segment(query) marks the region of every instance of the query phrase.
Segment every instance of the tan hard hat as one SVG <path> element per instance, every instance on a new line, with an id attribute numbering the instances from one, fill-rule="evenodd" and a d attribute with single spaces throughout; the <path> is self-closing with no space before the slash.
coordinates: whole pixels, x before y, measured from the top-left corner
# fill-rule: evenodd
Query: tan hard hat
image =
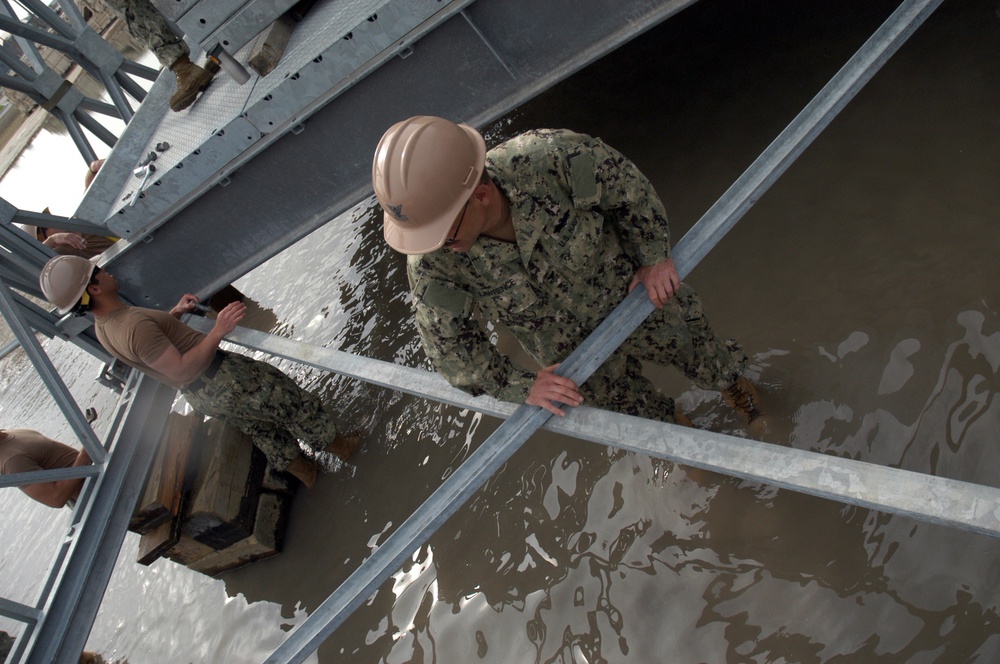
<path id="1" fill-rule="evenodd" d="M 373 187 L 384 212 L 384 236 L 389 245 L 403 254 L 423 254 L 439 249 L 444 243 L 450 230 L 458 218 L 479 182 L 485 166 L 486 146 L 482 135 L 471 127 L 433 116 L 416 116 L 391 126 L 385 133 L 376 148 L 372 169 Z"/>
<path id="2" fill-rule="evenodd" d="M 89 284 L 96 266 L 92 261 L 78 256 L 60 255 L 49 260 L 42 269 L 40 275 L 40 287 L 47 300 L 58 308 L 59 314 L 64 315 L 73 309 L 86 295 L 86 289 Z"/>

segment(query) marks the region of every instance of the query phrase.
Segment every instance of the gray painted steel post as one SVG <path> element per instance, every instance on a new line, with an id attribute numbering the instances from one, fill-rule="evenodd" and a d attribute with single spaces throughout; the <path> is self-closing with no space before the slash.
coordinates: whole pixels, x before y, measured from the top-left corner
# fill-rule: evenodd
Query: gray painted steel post
<path id="1" fill-rule="evenodd" d="M 42 616 L 28 644 L 27 664 L 76 664 L 84 647 L 116 562 L 134 505 L 143 488 L 144 480 L 156 452 L 158 436 L 149 436 L 149 431 L 162 431 L 176 391 L 149 378 L 140 377 L 137 384 L 130 386 L 134 393 L 125 422 L 115 437 L 113 449 L 96 491 L 92 494 L 53 593 L 43 599 Z"/>
<path id="2" fill-rule="evenodd" d="M 395 571 L 406 557 L 410 555 L 486 481 L 551 414 L 541 408 L 523 405 L 496 431 L 363 564 L 302 623 L 296 627 L 266 662 L 301 662 Z M 675 249 L 678 272 L 683 279 L 815 137 L 916 28 L 939 5 L 941 0 L 915 0 L 903 3 L 806 108 L 690 232 Z M 618 309 L 561 365 L 562 374 L 582 383 L 653 310 L 643 287 L 634 289 Z"/>

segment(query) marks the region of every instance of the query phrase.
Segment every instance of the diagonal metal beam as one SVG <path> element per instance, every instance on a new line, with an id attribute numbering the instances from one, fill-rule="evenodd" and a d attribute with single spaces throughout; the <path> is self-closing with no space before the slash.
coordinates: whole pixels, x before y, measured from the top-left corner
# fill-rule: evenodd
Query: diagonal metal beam
<path id="1" fill-rule="evenodd" d="M 69 553 L 58 575 L 56 589 L 42 600 L 42 616 L 28 643 L 27 664 L 76 664 L 85 645 L 119 554 L 130 517 L 143 488 L 145 478 L 156 451 L 157 436 L 148 433 L 162 430 L 176 391 L 147 377 L 140 377 L 135 387 L 124 423 L 115 436 L 111 454 L 86 507 L 80 526 L 76 529 Z"/>

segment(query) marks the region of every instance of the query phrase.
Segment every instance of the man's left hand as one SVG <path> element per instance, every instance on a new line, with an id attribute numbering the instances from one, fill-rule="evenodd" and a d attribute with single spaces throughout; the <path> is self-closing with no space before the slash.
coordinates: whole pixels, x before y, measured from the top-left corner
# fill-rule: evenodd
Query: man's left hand
<path id="1" fill-rule="evenodd" d="M 170 314 L 179 319 L 184 314 L 194 310 L 195 306 L 199 301 L 198 297 L 192 294 L 184 294 L 181 298 L 178 303 L 170 312 Z"/>
<path id="2" fill-rule="evenodd" d="M 640 282 L 646 287 L 650 301 L 656 308 L 660 308 L 672 298 L 680 284 L 680 279 L 677 273 L 672 258 L 652 265 L 639 267 L 633 278 L 627 291 L 631 292 Z"/>

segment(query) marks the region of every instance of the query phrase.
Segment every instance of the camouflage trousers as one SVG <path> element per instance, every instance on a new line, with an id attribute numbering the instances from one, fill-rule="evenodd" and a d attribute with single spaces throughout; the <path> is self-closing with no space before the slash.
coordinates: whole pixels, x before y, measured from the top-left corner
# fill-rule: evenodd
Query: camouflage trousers
<path id="1" fill-rule="evenodd" d="M 587 405 L 659 421 L 674 422 L 675 402 L 660 392 L 642 373 L 644 361 L 664 366 L 674 366 L 699 387 L 710 390 L 721 390 L 731 385 L 743 371 L 748 360 L 740 345 L 734 340 L 724 340 L 716 335 L 704 314 L 700 298 L 691 286 L 682 283 L 673 299 L 663 307 L 655 311 L 581 387 Z M 575 348 L 581 341 L 577 338 L 568 343 L 563 340 L 550 340 L 552 347 Z M 562 360 L 554 358 L 549 364 Z"/>
<path id="2" fill-rule="evenodd" d="M 235 353 L 228 353 L 213 378 L 203 379 L 205 385 L 197 390 L 183 389 L 182 393 L 193 408 L 202 414 L 222 419 L 249 436 L 276 469 L 283 470 L 301 454 L 297 441 L 301 440 L 315 450 L 322 451 L 336 436 L 337 428 L 333 415 L 327 411 L 319 398 L 301 387 L 291 378 L 270 364 Z"/>
<path id="3" fill-rule="evenodd" d="M 189 48 L 182 38 L 175 34 L 161 13 L 155 8 L 150 0 L 104 0 L 105 4 L 121 19 L 125 22 L 129 33 L 138 41 L 151 50 L 156 56 L 161 66 L 169 68 L 180 57 L 189 55 Z"/>

